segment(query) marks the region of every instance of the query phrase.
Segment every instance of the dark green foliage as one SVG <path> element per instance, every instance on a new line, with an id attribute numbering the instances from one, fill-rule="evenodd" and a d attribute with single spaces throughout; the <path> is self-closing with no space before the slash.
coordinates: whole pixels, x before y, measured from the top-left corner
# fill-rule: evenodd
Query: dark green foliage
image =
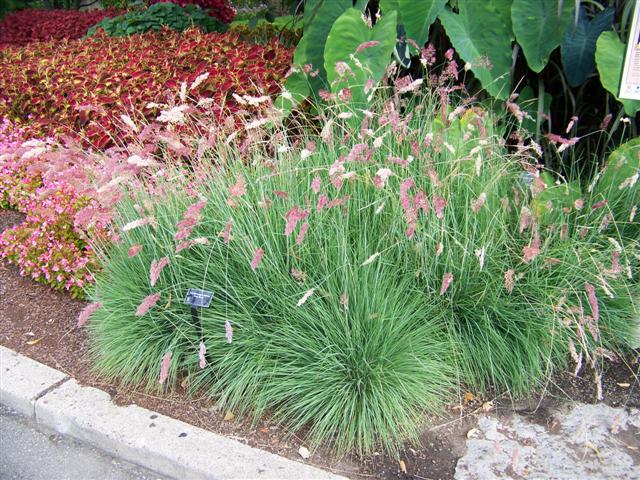
<path id="1" fill-rule="evenodd" d="M 227 26 L 203 11 L 200 7 L 190 4 L 184 7 L 171 3 L 159 3 L 151 6 L 147 9 L 139 11 L 133 11 L 112 19 L 106 19 L 89 29 L 88 36 L 94 35 L 98 29 L 103 29 L 109 36 L 127 36 L 146 32 L 150 30 L 159 31 L 164 27 L 172 29 L 180 32 L 192 27 L 197 27 L 206 33 L 227 31 Z"/>

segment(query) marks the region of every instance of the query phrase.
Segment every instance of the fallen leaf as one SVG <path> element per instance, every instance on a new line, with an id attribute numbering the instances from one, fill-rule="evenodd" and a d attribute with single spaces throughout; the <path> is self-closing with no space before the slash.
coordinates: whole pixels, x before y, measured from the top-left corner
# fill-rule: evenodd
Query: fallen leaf
<path id="1" fill-rule="evenodd" d="M 481 408 L 482 408 L 483 411 L 487 412 L 491 411 L 494 407 L 494 402 L 492 401 L 487 401 L 489 402 L 484 402 Z"/>
<path id="2" fill-rule="evenodd" d="M 43 337 L 36 339 L 26 342 L 28 346 L 29 345 L 34 345 L 40 342 L 44 337 Z"/>
<path id="3" fill-rule="evenodd" d="M 306 447 L 302 446 L 301 446 L 298 451 L 299 454 L 302 458 L 306 459 L 310 458 L 311 455 L 309 450 Z"/>
<path id="4" fill-rule="evenodd" d="M 475 400 L 475 397 L 473 393 L 469 392 L 465 392 L 463 399 L 465 404 L 467 404 Z"/>
<path id="5" fill-rule="evenodd" d="M 467 438 L 469 439 L 478 436 L 480 432 L 477 428 L 471 428 L 467 433 Z"/>
<path id="6" fill-rule="evenodd" d="M 618 386 L 622 388 L 626 388 L 630 387 L 630 383 L 617 383 Z"/>
<path id="7" fill-rule="evenodd" d="M 235 416 L 231 410 L 228 410 L 225 415 L 224 417 L 224 421 L 230 421 L 234 419 L 235 417 Z"/>
<path id="8" fill-rule="evenodd" d="M 180 384 L 182 388 L 186 389 L 188 385 L 189 381 L 189 377 L 185 377 L 181 382 L 181 384 Z"/>
<path id="9" fill-rule="evenodd" d="M 405 474 L 407 474 L 407 470 L 405 462 L 402 460 L 400 460 L 399 465 L 400 471 Z"/>

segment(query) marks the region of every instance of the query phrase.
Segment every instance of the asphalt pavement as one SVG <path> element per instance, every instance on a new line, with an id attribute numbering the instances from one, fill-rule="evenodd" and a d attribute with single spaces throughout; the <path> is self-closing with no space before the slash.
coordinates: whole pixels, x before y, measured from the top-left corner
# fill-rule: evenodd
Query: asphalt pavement
<path id="1" fill-rule="evenodd" d="M 40 429 L 33 421 L 16 413 L 0 403 L 0 480 L 168 480 L 168 479 L 137 466 L 114 458 L 97 449 L 61 435 Z"/>

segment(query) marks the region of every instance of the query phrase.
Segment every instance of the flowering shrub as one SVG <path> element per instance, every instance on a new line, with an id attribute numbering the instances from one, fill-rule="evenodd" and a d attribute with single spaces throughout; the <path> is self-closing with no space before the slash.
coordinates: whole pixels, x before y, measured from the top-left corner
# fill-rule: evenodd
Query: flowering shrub
<path id="1" fill-rule="evenodd" d="M 158 31 L 165 27 L 181 32 L 189 28 L 196 27 L 206 33 L 227 31 L 227 25 L 209 15 L 199 7 L 194 5 L 188 5 L 184 7 L 170 3 L 159 3 L 142 10 L 133 10 L 117 17 L 105 19 L 91 27 L 87 33 L 88 36 L 92 36 L 100 29 L 111 36 L 128 36 L 143 33 L 151 30 Z"/>
<path id="2" fill-rule="evenodd" d="M 98 268 L 97 259 L 87 241 L 88 235 L 97 242 L 110 240 L 108 209 L 103 209 L 104 217 L 90 223 L 82 220 L 82 213 L 98 204 L 101 197 L 92 186 L 90 178 L 98 177 L 104 165 L 97 165 L 98 158 L 81 154 L 74 148 L 55 147 L 51 141 L 25 140 L 25 131 L 15 127 L 5 119 L 0 126 L 0 208 L 13 208 L 25 214 L 25 219 L 21 224 L 0 233 L 0 257 L 18 266 L 21 274 L 50 285 L 55 288 L 70 291 L 73 297 L 81 296 L 85 287 L 93 280 L 93 274 Z"/>
<path id="3" fill-rule="evenodd" d="M 305 429 L 313 446 L 326 439 L 338 450 L 367 452 L 381 446 L 394 452 L 405 438 L 416 438 L 423 413 L 449 401 L 453 378 L 480 392 L 508 389 L 512 394 L 525 394 L 572 358 L 577 373 L 588 364 L 601 393 L 600 371 L 603 358 L 613 358 L 630 345 L 638 325 L 638 240 L 625 225 L 638 219 L 614 214 L 600 189 L 578 184 L 574 201 L 566 202 L 567 185 L 548 183 L 536 162 L 536 146 L 521 144 L 510 154 L 490 112 L 468 103 L 451 110 L 448 91 L 406 99 L 399 93 L 420 90 L 410 79 L 401 79 L 392 98 L 363 111 L 318 111 L 325 122 L 319 135 L 292 136 L 267 122 L 268 115 L 247 123 L 241 134 L 221 132 L 211 123 L 189 156 L 190 163 L 158 170 L 147 162 L 145 188 L 127 188 L 116 222 L 122 241 L 100 252 L 105 261 L 92 293 L 90 328 L 98 368 L 106 375 L 158 387 L 186 377 L 192 389 L 203 389 L 236 413 L 250 412 L 257 416 L 267 411 L 294 430 Z M 215 300 L 194 323 L 189 309 L 180 301 L 191 286 L 213 291 Z M 637 176 L 628 178 L 626 173 L 615 176 L 616 203 L 630 205 L 637 201 Z M 163 116 L 186 126 L 193 112 L 177 106 Z M 191 145 L 194 139 L 177 134 L 182 145 Z"/>
<path id="4" fill-rule="evenodd" d="M 5 49 L 0 52 L 0 114 L 28 127 L 32 135 L 68 135 L 78 131 L 96 146 L 103 147 L 111 142 L 118 118 L 117 113 L 141 112 L 151 118 L 157 113 L 157 109 L 147 107 L 149 102 L 166 103 L 166 91 L 175 91 L 183 81 L 190 85 L 197 78 L 207 75 L 195 88 L 184 93 L 197 98 L 207 98 L 217 109 L 220 117 L 238 109 L 233 94 L 263 95 L 276 92 L 291 60 L 291 52 L 279 45 L 260 46 L 239 42 L 236 36 L 227 34 L 202 34 L 194 29 L 180 34 L 168 31 L 138 35 L 134 40 L 97 35 L 82 41 L 36 43 L 19 49 Z"/>
<path id="5" fill-rule="evenodd" d="M 210 15 L 218 19 L 222 22 L 227 24 L 232 22 L 235 16 L 236 12 L 228 0 L 149 0 L 149 5 L 160 3 L 174 3 L 183 7 L 190 4 L 198 5 Z"/>
<path id="6" fill-rule="evenodd" d="M 10 14 L 0 21 L 0 48 L 9 45 L 21 46 L 36 41 L 71 39 L 78 39 L 85 36 L 90 27 L 106 18 L 114 17 L 124 12 L 116 9 L 82 11 L 68 10 L 38 10 L 26 9 Z"/>

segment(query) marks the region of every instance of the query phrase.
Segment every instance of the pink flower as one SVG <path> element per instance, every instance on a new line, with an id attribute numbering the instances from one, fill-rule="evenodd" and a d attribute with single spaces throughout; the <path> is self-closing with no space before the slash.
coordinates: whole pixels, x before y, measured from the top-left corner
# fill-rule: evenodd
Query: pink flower
<path id="1" fill-rule="evenodd" d="M 260 263 L 264 254 L 264 250 L 261 248 L 257 248 L 254 254 L 254 256 L 251 262 L 251 268 L 254 272 Z"/>
<path id="2" fill-rule="evenodd" d="M 195 245 L 204 245 L 208 244 L 208 239 L 204 237 L 184 241 L 178 244 L 176 247 L 175 253 L 178 253 Z"/>
<path id="3" fill-rule="evenodd" d="M 131 258 L 136 256 L 142 251 L 143 247 L 142 245 L 137 244 L 132 246 L 131 246 L 128 251 L 128 257 Z"/>
<path id="4" fill-rule="evenodd" d="M 233 328 L 227 319 L 225 322 L 225 332 L 226 340 L 228 344 L 231 344 L 233 340 Z"/>
<path id="5" fill-rule="evenodd" d="M 243 196 L 246 192 L 245 180 L 242 176 L 238 176 L 236 180 L 236 184 L 233 185 L 228 188 L 229 194 L 233 197 L 239 197 Z"/>
<path id="6" fill-rule="evenodd" d="M 162 271 L 169 263 L 169 257 L 164 257 L 157 261 L 153 260 L 150 267 L 150 285 L 154 287 L 159 278 Z"/>
<path id="7" fill-rule="evenodd" d="M 285 216 L 286 221 L 285 232 L 285 236 L 290 236 L 293 232 L 297 226 L 298 222 L 306 218 L 309 214 L 308 210 L 301 210 L 299 206 L 295 206 L 287 212 Z"/>
<path id="8" fill-rule="evenodd" d="M 303 305 L 311 296 L 314 293 L 315 289 L 316 288 L 312 288 L 307 291 L 304 294 L 299 300 L 297 303 L 298 308 L 299 307 Z"/>
<path id="9" fill-rule="evenodd" d="M 319 212 L 329 203 L 329 199 L 326 195 L 320 194 L 318 198 L 317 206 L 315 211 Z"/>
<path id="10" fill-rule="evenodd" d="M 368 41 L 360 44 L 356 49 L 355 53 L 358 54 L 362 52 L 363 50 L 377 46 L 380 43 L 377 41 Z"/>
<path id="11" fill-rule="evenodd" d="M 311 183 L 311 188 L 313 192 L 317 194 L 320 191 L 321 187 L 321 180 L 320 176 L 315 176 Z"/>
<path id="12" fill-rule="evenodd" d="M 204 341 L 200 341 L 199 348 L 199 365 L 201 369 L 205 368 L 206 366 L 206 347 Z"/>
<path id="13" fill-rule="evenodd" d="M 478 213 L 484 204 L 485 204 L 487 196 L 485 192 L 482 192 L 478 198 L 472 202 L 472 203 L 471 207 L 474 213 Z"/>
<path id="14" fill-rule="evenodd" d="M 592 210 L 596 210 L 601 208 L 605 206 L 608 203 L 607 200 L 603 200 L 599 202 L 598 202 L 592 206 Z"/>
<path id="15" fill-rule="evenodd" d="M 586 281 L 584 287 L 586 291 L 588 296 L 588 300 L 591 308 L 593 319 L 597 322 L 599 318 L 599 308 L 594 286 Z"/>
<path id="16" fill-rule="evenodd" d="M 145 217 L 147 218 L 142 218 L 128 223 L 122 227 L 122 231 L 125 232 L 146 225 L 155 225 L 156 223 L 155 218 L 153 217 Z"/>
<path id="17" fill-rule="evenodd" d="M 159 379 L 159 384 L 164 384 L 164 383 L 168 377 L 171 363 L 172 354 L 171 350 L 164 355 L 161 364 Z"/>
<path id="18" fill-rule="evenodd" d="M 78 317 L 77 326 L 80 327 L 84 326 L 93 313 L 102 307 L 101 303 L 95 302 L 97 303 L 92 303 L 86 306 L 80 313 Z"/>
<path id="19" fill-rule="evenodd" d="M 160 298 L 161 293 L 155 293 L 145 297 L 141 303 L 137 308 L 135 315 L 138 316 L 142 316 L 150 309 L 156 305 Z"/>
<path id="20" fill-rule="evenodd" d="M 525 206 L 523 206 L 521 210 L 520 221 L 520 227 L 519 232 L 521 233 L 529 227 L 532 223 L 532 219 L 533 219 L 531 211 Z"/>
<path id="21" fill-rule="evenodd" d="M 435 214 L 438 219 L 442 219 L 444 216 L 444 210 L 447 204 L 447 200 L 441 197 L 437 196 L 435 197 L 434 197 L 432 206 L 435 212 Z"/>
<path id="22" fill-rule="evenodd" d="M 417 193 L 414 198 L 414 203 L 416 211 L 417 210 L 421 209 L 425 215 L 428 214 L 430 207 L 430 203 L 424 191 L 420 190 Z"/>
<path id="23" fill-rule="evenodd" d="M 441 297 L 447 291 L 451 284 L 453 280 L 453 277 L 452 273 L 448 272 L 444 274 L 441 286 L 440 293 Z"/>
<path id="24" fill-rule="evenodd" d="M 232 228 L 233 220 L 229 219 L 222 234 L 224 243 L 228 244 L 230 240 L 231 228 Z"/>
<path id="25" fill-rule="evenodd" d="M 505 288 L 509 294 L 511 294 L 513 290 L 514 286 L 514 273 L 515 273 L 513 269 L 510 269 L 505 272 L 504 276 L 505 282 Z"/>
<path id="26" fill-rule="evenodd" d="M 301 245 L 307 232 L 309 226 L 308 222 L 305 222 L 301 227 L 296 239 L 296 243 L 297 245 Z"/>

